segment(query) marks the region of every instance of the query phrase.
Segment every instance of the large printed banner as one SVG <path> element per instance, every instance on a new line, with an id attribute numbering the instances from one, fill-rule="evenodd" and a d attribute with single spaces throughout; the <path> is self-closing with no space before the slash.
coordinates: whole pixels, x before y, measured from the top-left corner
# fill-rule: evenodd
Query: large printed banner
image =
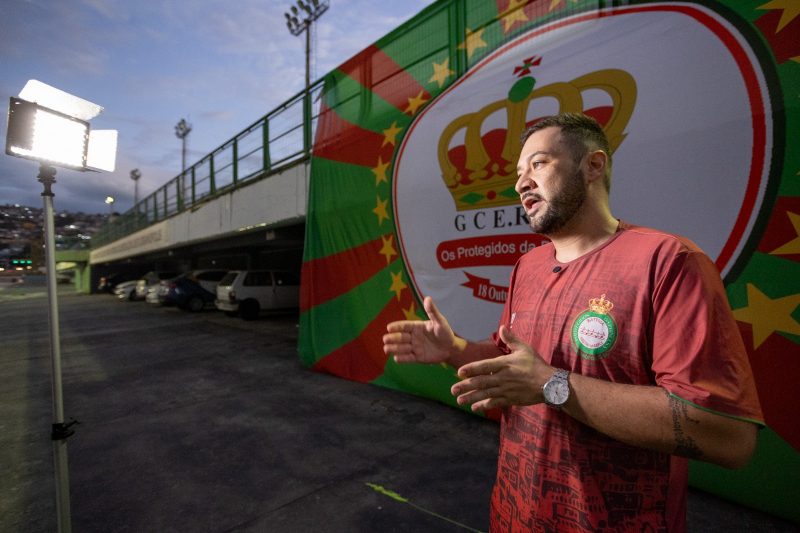
<path id="1" fill-rule="evenodd" d="M 416 393 L 455 405 L 448 391 L 456 376 L 449 367 L 398 366 L 382 352 L 381 338 L 389 321 L 423 317 L 421 297 L 431 294 L 460 336 L 483 339 L 497 328 L 512 266 L 521 254 L 546 242 L 545 237 L 531 233 L 514 189 L 520 132 L 539 117 L 563 111 L 582 111 L 595 117 L 605 127 L 614 154 L 612 212 L 624 220 L 685 235 L 700 245 L 718 265 L 749 353 L 769 429 L 776 434 L 777 449 L 797 468 L 800 445 L 800 397 L 794 384 L 800 377 L 800 148 L 800 8 L 794 0 L 678 2 L 626 2 L 620 7 L 594 1 L 541 0 L 453 1 L 442 0 L 326 76 L 312 160 L 302 285 L 300 354 L 303 362 L 319 371 Z"/>

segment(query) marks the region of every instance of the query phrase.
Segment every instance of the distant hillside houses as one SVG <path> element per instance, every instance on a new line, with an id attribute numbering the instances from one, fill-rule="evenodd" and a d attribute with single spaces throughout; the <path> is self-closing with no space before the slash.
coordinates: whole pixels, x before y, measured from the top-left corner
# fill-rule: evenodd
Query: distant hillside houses
<path id="1" fill-rule="evenodd" d="M 43 239 L 43 208 L 24 206 L 17 204 L 0 205 L 0 268 L 10 268 L 21 260 L 30 261 L 31 268 L 39 268 L 42 254 L 41 250 Z M 77 213 L 62 211 L 56 213 L 54 217 L 56 249 L 88 249 L 91 245 L 91 236 L 107 221 L 108 215 Z"/>

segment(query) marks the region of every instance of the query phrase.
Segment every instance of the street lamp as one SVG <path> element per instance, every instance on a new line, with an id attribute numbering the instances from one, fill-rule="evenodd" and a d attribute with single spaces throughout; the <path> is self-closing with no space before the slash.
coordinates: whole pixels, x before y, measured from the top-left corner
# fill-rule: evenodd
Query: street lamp
<path id="1" fill-rule="evenodd" d="M 113 214 L 113 205 L 115 201 L 115 199 L 111 196 L 107 196 L 105 200 L 105 204 L 109 205 L 109 219 Z"/>
<path id="2" fill-rule="evenodd" d="M 117 134 L 115 130 L 90 130 L 89 121 L 102 111 L 102 107 L 35 80 L 29 80 L 18 97 L 10 97 L 5 154 L 33 160 L 40 163 L 38 180 L 43 186 L 46 267 L 48 292 L 53 408 L 52 439 L 56 482 L 56 500 L 58 532 L 71 532 L 67 451 L 66 439 L 75 432 L 70 427 L 77 422 L 64 423 L 60 340 L 55 261 L 55 241 L 52 186 L 55 182 L 56 166 L 83 171 L 90 170 L 113 171 L 115 165 Z"/>
<path id="3" fill-rule="evenodd" d="M 177 137 L 181 139 L 182 143 L 182 174 L 186 168 L 186 138 L 191 131 L 192 130 L 192 126 L 186 122 L 186 120 L 182 118 L 175 127 L 175 133 Z"/>
<path id="4" fill-rule="evenodd" d="M 304 145 L 306 149 L 310 149 L 310 139 L 311 133 L 310 126 L 311 106 L 310 83 L 310 63 L 311 47 L 310 30 L 312 23 L 318 19 L 329 7 L 329 0 L 310 0 L 306 2 L 302 0 L 297 0 L 297 6 L 291 6 L 290 11 L 284 13 L 286 20 L 287 27 L 293 36 L 298 36 L 305 31 L 306 36 L 305 51 L 305 84 L 304 107 L 304 114 L 307 123 L 304 132 Z M 305 12 L 301 14 L 298 7 Z"/>
<path id="5" fill-rule="evenodd" d="M 130 171 L 130 177 L 134 182 L 135 186 L 134 187 L 134 206 L 138 206 L 138 181 L 141 177 L 141 173 L 138 168 Z"/>

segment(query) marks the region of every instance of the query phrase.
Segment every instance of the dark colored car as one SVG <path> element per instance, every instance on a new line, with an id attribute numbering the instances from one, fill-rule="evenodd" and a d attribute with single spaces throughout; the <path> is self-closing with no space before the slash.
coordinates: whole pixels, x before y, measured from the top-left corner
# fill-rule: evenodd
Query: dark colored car
<path id="1" fill-rule="evenodd" d="M 187 276 L 182 276 L 171 281 L 169 285 L 169 289 L 165 297 L 167 301 L 174 304 L 180 308 L 188 311 L 197 312 L 201 310 L 207 305 L 213 305 L 216 295 L 202 287 L 198 282 Z"/>

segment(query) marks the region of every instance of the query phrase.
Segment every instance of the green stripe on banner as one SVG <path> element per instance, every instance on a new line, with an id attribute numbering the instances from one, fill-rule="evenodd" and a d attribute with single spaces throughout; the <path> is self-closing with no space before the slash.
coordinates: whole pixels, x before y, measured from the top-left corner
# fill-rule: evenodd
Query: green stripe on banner
<path id="1" fill-rule="evenodd" d="M 314 229 L 315 238 L 306 240 L 304 256 L 306 260 L 324 257 L 357 246 L 386 234 L 387 225 L 382 228 L 378 223 L 378 218 L 374 211 L 379 193 L 375 186 L 376 177 L 372 169 L 314 157 L 312 164 L 312 172 L 315 178 L 310 184 L 309 203 L 311 207 L 308 212 L 306 225 Z M 391 205 L 386 207 L 391 216 Z"/>
<path id="2" fill-rule="evenodd" d="M 300 330 L 308 333 L 301 336 L 298 344 L 304 363 L 310 365 L 341 346 L 359 336 L 363 329 L 371 323 L 392 298 L 397 297 L 390 290 L 392 283 L 392 273 L 402 271 L 402 264 L 396 260 L 386 268 L 349 292 L 310 309 L 300 315 Z"/>
<path id="3" fill-rule="evenodd" d="M 745 468 L 738 470 L 730 470 L 707 463 L 690 460 L 689 479 L 691 485 L 719 495 L 750 507 L 754 507 L 787 519 L 800 523 L 800 483 L 800 454 L 771 429 L 766 428 L 758 432 L 757 453 Z"/>
<path id="4" fill-rule="evenodd" d="M 335 71 L 326 76 L 325 86 L 323 97 L 325 105 L 336 112 L 341 117 L 352 124 L 357 124 L 361 113 L 361 94 L 363 87 L 357 82 L 345 74 L 339 71 Z"/>
<path id="5" fill-rule="evenodd" d="M 755 285 L 761 292 L 769 295 L 773 298 L 792 295 L 797 293 L 797 285 L 788 281 L 800 279 L 800 263 L 788 260 L 778 256 L 756 252 L 751 257 L 747 265 L 735 282 L 728 284 L 726 288 L 731 308 L 736 309 L 747 306 L 747 284 Z"/>
<path id="6" fill-rule="evenodd" d="M 417 21 L 415 25 L 406 24 L 379 42 L 378 47 L 428 91 L 432 92 L 448 85 L 456 79 L 456 67 L 457 61 L 455 53 L 450 57 L 450 50 L 455 52 L 458 44 L 451 39 L 450 24 L 450 11 L 454 5 L 439 4 L 437 9 L 427 17 Z M 435 77 L 434 62 L 439 66 L 441 83 L 431 77 Z M 446 75 L 449 70 L 452 74 Z"/>
<path id="7" fill-rule="evenodd" d="M 372 381 L 373 384 L 411 393 L 425 397 L 435 399 L 444 403 L 469 412 L 469 407 L 459 406 L 450 392 L 450 387 L 458 381 L 455 369 L 446 365 L 396 364 L 391 356 L 385 365 L 383 375 Z"/>

